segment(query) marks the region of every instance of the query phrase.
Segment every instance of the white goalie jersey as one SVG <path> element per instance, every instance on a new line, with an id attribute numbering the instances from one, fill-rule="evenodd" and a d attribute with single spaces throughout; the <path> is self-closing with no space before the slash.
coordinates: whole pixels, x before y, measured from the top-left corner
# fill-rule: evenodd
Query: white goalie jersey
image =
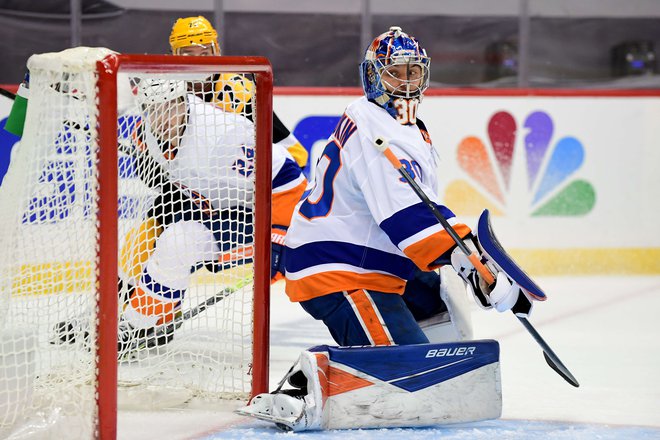
<path id="1" fill-rule="evenodd" d="M 423 270 L 431 270 L 439 266 L 435 261 L 454 246 L 454 242 L 405 181 L 372 143 L 378 137 L 388 138 L 392 150 L 423 190 L 438 207 L 460 235 L 464 238 L 471 230 L 456 220 L 454 214 L 441 204 L 437 191 L 437 157 L 423 124 L 402 126 L 382 108 L 363 97 L 350 104 L 317 163 L 314 188 L 295 213 L 287 237 L 286 271 L 288 296 L 294 301 L 303 301 L 333 292 L 358 289 L 370 289 L 383 292 L 402 293 L 416 266 Z"/>

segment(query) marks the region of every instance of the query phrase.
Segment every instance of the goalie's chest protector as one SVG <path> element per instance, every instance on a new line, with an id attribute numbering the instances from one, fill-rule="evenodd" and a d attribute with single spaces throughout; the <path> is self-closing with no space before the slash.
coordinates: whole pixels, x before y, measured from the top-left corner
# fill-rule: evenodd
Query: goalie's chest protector
<path id="1" fill-rule="evenodd" d="M 416 125 L 401 125 L 383 109 L 362 97 L 349 105 L 319 160 L 315 172 L 315 186 L 294 217 L 286 243 L 291 252 L 286 256 L 287 292 L 293 301 L 300 301 L 333 292 L 363 288 L 395 293 L 402 292 L 414 269 L 414 263 L 401 251 L 407 246 L 423 240 L 442 227 L 425 228 L 417 225 L 415 215 L 406 215 L 410 208 L 419 204 L 419 199 L 390 163 L 372 144 L 377 137 L 385 137 L 389 142 L 392 150 L 431 199 L 437 202 L 436 156 L 428 136 Z M 394 237 L 380 226 L 387 221 L 396 223 L 398 231 L 405 231 L 406 237 L 402 242 L 401 236 Z"/>

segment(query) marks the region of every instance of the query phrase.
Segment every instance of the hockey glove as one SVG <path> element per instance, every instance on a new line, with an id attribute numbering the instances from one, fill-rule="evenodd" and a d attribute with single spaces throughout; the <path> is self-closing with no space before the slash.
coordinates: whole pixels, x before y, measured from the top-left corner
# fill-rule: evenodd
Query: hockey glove
<path id="1" fill-rule="evenodd" d="M 287 228 L 279 225 L 273 225 L 271 232 L 271 283 L 273 283 L 284 278 L 285 269 L 284 266 L 284 252 L 285 248 L 284 244 Z"/>
<path id="2" fill-rule="evenodd" d="M 464 253 L 456 246 L 451 255 L 452 266 L 463 279 L 478 305 L 484 309 L 494 308 L 499 312 L 511 310 L 519 316 L 528 316 L 531 312 L 532 303 L 526 296 L 520 286 L 509 278 L 506 273 L 502 271 L 485 257 L 476 237 L 472 236 L 465 240 L 467 247 L 481 255 L 481 260 L 495 277 L 494 285 L 488 285 Z"/>

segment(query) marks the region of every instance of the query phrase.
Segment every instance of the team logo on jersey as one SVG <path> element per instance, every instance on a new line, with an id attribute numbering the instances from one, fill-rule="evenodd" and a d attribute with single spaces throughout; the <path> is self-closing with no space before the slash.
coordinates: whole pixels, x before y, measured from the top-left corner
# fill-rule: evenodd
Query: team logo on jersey
<path id="1" fill-rule="evenodd" d="M 530 216 L 576 216 L 588 214 L 595 206 L 595 190 L 589 182 L 578 177 L 585 158 L 584 148 L 580 140 L 573 136 L 554 137 L 555 124 L 549 114 L 543 111 L 531 112 L 525 119 L 520 133 L 515 119 L 509 112 L 501 111 L 493 114 L 488 123 L 488 146 L 481 138 L 474 136 L 465 137 L 457 147 L 457 162 L 468 178 L 455 180 L 448 185 L 445 195 L 446 204 L 464 215 L 478 215 L 485 206 L 496 215 L 504 215 L 508 207 L 507 202 L 513 189 L 520 190 L 512 184 L 514 161 L 524 161 L 526 172 L 526 191 L 528 195 Z"/>

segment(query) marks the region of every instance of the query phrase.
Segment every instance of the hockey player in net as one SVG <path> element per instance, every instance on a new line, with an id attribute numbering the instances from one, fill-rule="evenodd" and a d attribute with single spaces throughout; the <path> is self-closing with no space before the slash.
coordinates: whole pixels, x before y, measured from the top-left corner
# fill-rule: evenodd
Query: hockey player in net
<path id="1" fill-rule="evenodd" d="M 471 421 L 498 417 L 501 409 L 497 342 L 493 341 L 470 341 L 472 334 L 466 302 L 466 286 L 481 307 L 508 310 L 524 296 L 518 286 L 505 276 L 498 276 L 496 283 L 488 285 L 449 235 L 374 144 L 376 138 L 389 139 L 390 149 L 458 234 L 471 248 L 480 249 L 476 235 L 439 201 L 436 174 L 438 156 L 423 122 L 417 116 L 418 106 L 429 83 L 430 59 L 416 39 L 395 26 L 372 42 L 360 67 L 365 95 L 348 106 L 318 161 L 313 189 L 294 214 L 286 242 L 286 292 L 292 302 L 297 302 L 313 317 L 324 322 L 339 347 L 316 347 L 304 352 L 274 393 L 258 396 L 238 413 L 275 422 L 279 426 L 290 430 L 402 426 L 414 426 Z M 285 381 L 294 388 L 283 391 Z M 450 372 L 459 363 L 461 371 Z"/>
<path id="2" fill-rule="evenodd" d="M 254 94 L 254 84 L 250 79 L 243 75 L 228 73 L 214 75 L 207 80 L 195 84 L 195 93 L 207 102 L 210 102 L 228 112 L 237 112 L 245 114 L 251 120 L 253 116 L 251 100 Z M 222 52 L 218 40 L 217 32 L 206 18 L 202 16 L 179 18 L 173 25 L 169 39 L 171 54 L 186 56 L 219 56 Z M 308 158 L 308 152 L 282 122 L 274 111 L 273 113 L 273 143 L 285 147 L 294 158 L 302 169 L 306 166 Z"/>
<path id="3" fill-rule="evenodd" d="M 188 83 L 188 89 L 206 102 L 212 103 L 226 112 L 239 113 L 245 115 L 248 119 L 253 120 L 253 112 L 254 84 L 246 75 L 227 73 L 215 74 L 203 81 Z M 181 17 L 174 22 L 169 38 L 170 47 L 172 55 L 191 56 L 220 56 L 222 52 L 217 32 L 204 16 Z M 308 152 L 282 122 L 274 111 L 273 114 L 273 144 L 286 149 L 302 169 L 306 166 L 308 159 Z M 272 257 L 274 266 L 283 266 L 282 258 L 284 238 L 286 231 L 286 227 L 282 221 L 274 221 L 272 232 Z M 283 278 L 282 273 L 276 272 L 273 281 Z"/>
<path id="4" fill-rule="evenodd" d="M 119 286 L 121 310 L 118 346 L 120 359 L 136 350 L 164 344 L 171 340 L 180 321 L 181 305 L 191 281 L 191 274 L 202 267 L 215 272 L 252 262 L 253 217 L 251 208 L 253 184 L 255 128 L 253 122 L 239 113 L 226 111 L 188 91 L 189 81 L 142 77 L 137 85 L 137 100 L 142 115 L 131 133 L 129 146 L 120 147 L 135 159 L 137 172 L 142 181 L 158 193 L 140 224 L 129 232 L 120 254 L 120 275 Z M 307 181 L 291 155 L 281 144 L 273 144 L 272 163 L 272 207 L 273 237 L 284 237 L 294 209 L 305 189 Z M 60 342 L 75 342 L 75 338 L 88 333 L 74 320 L 59 323 L 56 329 Z M 282 276 L 283 264 L 279 258 L 273 258 L 271 277 L 273 281 Z M 282 240 L 274 240 L 273 253 L 278 257 Z"/>

